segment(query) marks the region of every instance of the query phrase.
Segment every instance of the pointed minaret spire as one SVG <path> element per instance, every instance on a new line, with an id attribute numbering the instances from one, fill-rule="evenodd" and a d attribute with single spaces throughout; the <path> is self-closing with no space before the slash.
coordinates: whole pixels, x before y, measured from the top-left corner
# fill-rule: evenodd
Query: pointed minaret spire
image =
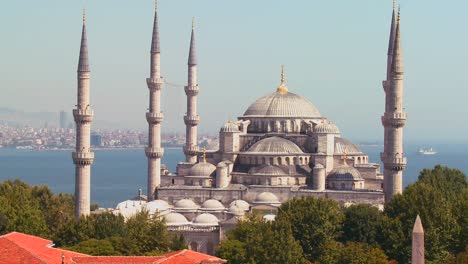
<path id="1" fill-rule="evenodd" d="M 395 37 L 396 28 L 395 21 L 396 4 L 396 0 L 393 0 L 393 4 L 392 17 L 390 29 L 389 42 L 388 46 L 387 59 L 387 80 L 391 79 L 390 78 L 392 61 L 394 47 Z"/>
<path id="2" fill-rule="evenodd" d="M 197 96 L 199 93 L 199 89 L 197 79 L 197 64 L 195 48 L 195 40 L 194 23 L 194 19 L 192 19 L 192 28 L 190 46 L 188 61 L 188 82 L 186 87 L 185 85 L 185 92 L 187 96 L 187 111 L 184 117 L 184 122 L 186 126 L 186 143 L 184 147 L 184 153 L 186 157 L 186 162 L 191 163 L 195 163 L 197 159 L 199 152 L 197 130 L 197 125 L 199 124 L 200 118 L 197 112 Z"/>
<path id="3" fill-rule="evenodd" d="M 424 232 L 420 217 L 418 215 L 415 221 L 412 234 L 412 264 L 424 264 L 425 260 L 425 255 L 424 257 L 425 252 L 424 243 Z"/>
<path id="4" fill-rule="evenodd" d="M 90 71 L 88 57 L 87 35 L 86 32 L 86 12 L 84 8 L 83 11 L 83 20 L 82 33 L 80 51 L 78 67 L 78 72 L 88 72 Z"/>
<path id="5" fill-rule="evenodd" d="M 191 37 L 189 54 L 188 63 L 190 65 L 196 65 L 197 63 L 196 53 L 195 46 L 195 19 L 193 16 L 192 21 L 192 28 Z"/>
<path id="6" fill-rule="evenodd" d="M 161 92 L 164 82 L 160 73 L 160 47 L 159 38 L 158 17 L 157 0 L 155 2 L 155 11 L 150 58 L 150 77 L 146 79 L 149 92 L 149 110 L 146 114 L 146 119 L 148 123 L 148 134 L 149 136 L 148 145 L 145 149 L 145 154 L 148 160 L 147 191 L 148 200 L 151 201 L 156 198 L 156 189 L 160 186 L 161 180 L 161 159 L 164 154 L 164 150 L 161 146 L 161 124 L 164 118 L 164 114 L 161 110 L 161 106 L 160 102 L 161 98 Z"/>
<path id="7" fill-rule="evenodd" d="M 396 25 L 395 34 L 394 47 L 392 56 L 391 73 L 394 74 L 402 74 L 403 72 L 402 51 L 401 47 L 400 26 L 400 20 L 401 16 L 400 9 L 398 11 L 397 23 Z"/>

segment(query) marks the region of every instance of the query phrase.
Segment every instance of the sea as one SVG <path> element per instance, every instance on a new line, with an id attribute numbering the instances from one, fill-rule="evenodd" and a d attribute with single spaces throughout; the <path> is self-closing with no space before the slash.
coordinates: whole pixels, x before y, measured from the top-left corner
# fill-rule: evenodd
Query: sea
<path id="1" fill-rule="evenodd" d="M 95 159 L 92 169 L 91 180 L 92 184 L 91 191 L 92 202 L 106 208 L 113 208 L 120 202 L 136 196 L 139 188 L 146 194 L 146 184 L 147 162 L 143 149 L 120 149 L 118 150 L 95 150 Z M 54 193 L 74 193 L 74 167 L 71 157 L 71 151 L 61 150 L 41 151 L 0 148 L 0 182 L 10 179 L 19 179 L 31 185 L 48 185 Z M 437 155 L 423 155 L 416 153 L 421 146 L 417 145 L 405 145 L 408 161 L 408 165 L 404 173 L 403 182 L 405 186 L 416 181 L 421 170 L 425 168 L 431 168 L 438 164 L 456 168 L 468 175 L 468 144 L 438 144 L 429 146 L 437 151 Z M 166 148 L 163 162 L 171 171 L 175 171 L 177 162 L 185 160 L 182 149 L 174 148 Z M 369 155 L 369 162 L 380 163 L 379 153 L 383 150 L 383 146 L 359 146 L 363 151 Z"/>

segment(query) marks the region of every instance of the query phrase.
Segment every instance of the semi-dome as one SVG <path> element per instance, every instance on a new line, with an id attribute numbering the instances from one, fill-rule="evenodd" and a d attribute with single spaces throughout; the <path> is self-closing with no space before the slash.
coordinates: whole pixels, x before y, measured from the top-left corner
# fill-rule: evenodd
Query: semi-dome
<path id="1" fill-rule="evenodd" d="M 322 134 L 340 134 L 340 132 L 337 126 L 334 124 L 330 122 L 325 121 L 315 126 L 314 131 L 315 133 Z"/>
<path id="2" fill-rule="evenodd" d="M 193 221 L 194 224 L 199 225 L 218 225 L 219 220 L 218 219 L 217 217 L 211 214 L 207 213 L 203 213 L 203 214 L 198 215 Z"/>
<path id="3" fill-rule="evenodd" d="M 189 172 L 189 175 L 192 176 L 209 176 L 213 175 L 216 170 L 216 166 L 208 162 L 204 161 L 202 161 L 192 166 Z"/>
<path id="4" fill-rule="evenodd" d="M 282 138 L 274 136 L 275 137 L 269 137 L 261 140 L 257 142 L 253 145 L 246 151 L 249 153 L 257 153 L 280 154 L 303 154 L 303 151 L 296 144 L 289 140 Z"/>
<path id="5" fill-rule="evenodd" d="M 342 165 L 333 169 L 327 179 L 330 181 L 362 181 L 363 179 L 361 176 L 360 172 L 355 168 L 351 166 L 347 165 Z"/>
<path id="6" fill-rule="evenodd" d="M 255 203 L 259 203 L 272 204 L 279 203 L 279 201 L 277 197 L 273 193 L 269 192 L 261 192 L 263 193 L 258 194 L 255 200 Z"/>
<path id="7" fill-rule="evenodd" d="M 223 204 L 219 201 L 214 199 L 210 199 L 208 200 L 207 200 L 202 204 L 201 209 L 208 210 L 213 210 L 211 211 L 220 210 L 225 210 L 225 208 Z"/>
<path id="8" fill-rule="evenodd" d="M 262 175 L 285 175 L 286 173 L 280 168 L 276 166 L 270 165 L 266 165 L 266 166 L 259 168 L 255 167 L 250 170 L 249 169 L 249 174 Z"/>
<path id="9" fill-rule="evenodd" d="M 154 214 L 154 213 L 168 210 L 170 206 L 169 205 L 166 201 L 162 200 L 154 200 L 147 203 L 146 202 L 145 208 L 150 214 Z"/>
<path id="10" fill-rule="evenodd" d="M 250 209 L 250 204 L 247 202 L 243 200 L 236 200 L 230 203 L 230 207 L 235 206 L 240 208 L 245 211 L 249 211 Z"/>
<path id="11" fill-rule="evenodd" d="M 244 117 L 267 117 L 312 118 L 320 118 L 321 115 L 317 108 L 309 101 L 303 97 L 289 92 L 283 93 L 278 91 L 260 98 L 250 105 L 244 114 Z"/>
<path id="12" fill-rule="evenodd" d="M 174 204 L 174 208 L 177 210 L 178 209 L 197 209 L 198 207 L 199 206 L 195 204 L 195 202 L 189 199 L 181 199 Z"/>
<path id="13" fill-rule="evenodd" d="M 170 213 L 163 216 L 163 217 L 166 222 L 167 225 L 182 225 L 189 224 L 188 219 L 187 221 L 186 217 L 179 213 Z"/>
<path id="14" fill-rule="evenodd" d="M 346 139 L 339 137 L 335 137 L 335 146 L 334 150 L 335 154 L 361 154 L 363 153 L 360 148 L 355 145 L 350 141 Z"/>
<path id="15" fill-rule="evenodd" d="M 233 123 L 233 122 L 230 121 L 226 123 L 221 127 L 220 132 L 239 132 L 238 126 Z"/>

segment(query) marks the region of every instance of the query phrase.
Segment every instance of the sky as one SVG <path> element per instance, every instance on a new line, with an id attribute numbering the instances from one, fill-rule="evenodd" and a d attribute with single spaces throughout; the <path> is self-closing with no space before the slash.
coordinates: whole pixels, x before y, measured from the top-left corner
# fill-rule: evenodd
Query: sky
<path id="1" fill-rule="evenodd" d="M 384 94 L 381 83 L 385 77 L 387 48 L 392 6 L 392 0 L 298 0 L 290 1 L 268 0 L 238 0 L 234 1 L 198 0 L 159 0 L 162 75 L 168 83 L 162 91 L 162 103 L 166 118 L 162 125 L 165 132 L 184 131 L 183 117 L 187 101 L 182 87 L 187 83 L 187 61 L 192 17 L 195 17 L 198 64 L 200 133 L 215 133 L 230 118 L 241 116 L 248 106 L 258 98 L 274 91 L 279 84 L 281 64 L 284 64 L 289 91 L 303 96 L 312 102 L 325 117 L 336 122 L 345 137 L 362 141 L 382 141 L 383 131 L 380 118 L 384 110 Z M 81 35 L 82 9 L 86 6 L 88 42 L 91 70 L 91 104 L 95 111 L 95 120 L 111 122 L 127 128 L 146 129 L 145 115 L 149 98 L 145 80 L 149 75 L 149 57 L 154 11 L 154 0 L 123 0 L 75 1 L 49 0 L 33 1 L 19 0 L 4 2 L 0 11 L 0 106 L 27 111 L 70 111 L 76 103 L 76 73 Z M 401 27 L 405 74 L 404 103 L 408 118 L 405 134 L 405 141 L 426 143 L 437 142 L 468 143 L 468 78 L 468 17 L 466 13 L 468 1 L 401 0 Z"/>

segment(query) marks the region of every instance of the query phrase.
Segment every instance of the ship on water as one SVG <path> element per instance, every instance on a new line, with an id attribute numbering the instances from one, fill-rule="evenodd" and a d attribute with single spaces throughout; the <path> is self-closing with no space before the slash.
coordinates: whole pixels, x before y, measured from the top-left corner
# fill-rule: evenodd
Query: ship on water
<path id="1" fill-rule="evenodd" d="M 419 154 L 424 155 L 433 155 L 437 154 L 437 150 L 436 152 L 432 147 L 428 148 L 420 148 L 418 151 Z"/>

